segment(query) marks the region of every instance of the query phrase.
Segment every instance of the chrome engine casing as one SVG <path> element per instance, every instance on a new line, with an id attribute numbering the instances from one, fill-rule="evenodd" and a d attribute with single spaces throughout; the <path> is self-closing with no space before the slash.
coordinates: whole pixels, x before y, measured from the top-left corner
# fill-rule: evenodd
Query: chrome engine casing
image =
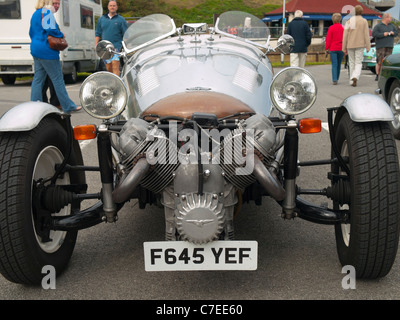
<path id="1" fill-rule="evenodd" d="M 211 241 L 218 240 L 223 231 L 225 239 L 233 239 L 233 218 L 234 206 L 237 202 L 237 198 L 235 193 L 236 189 L 229 184 L 225 183 L 220 166 L 214 164 L 204 165 L 202 174 L 204 179 L 202 186 L 203 192 L 199 193 L 199 177 L 197 164 L 181 164 L 175 173 L 174 183 L 163 191 L 163 195 L 162 202 L 165 208 L 166 232 L 166 240 L 175 240 L 179 239 L 189 241 L 198 244 L 206 243 Z"/>

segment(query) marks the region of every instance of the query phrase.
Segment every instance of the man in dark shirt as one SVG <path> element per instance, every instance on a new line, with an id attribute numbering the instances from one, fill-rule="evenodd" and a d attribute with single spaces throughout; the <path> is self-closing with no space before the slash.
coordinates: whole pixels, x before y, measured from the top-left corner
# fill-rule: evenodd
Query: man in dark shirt
<path id="1" fill-rule="evenodd" d="M 375 80 L 378 80 L 378 76 L 380 72 L 382 62 L 385 57 L 392 54 L 394 43 L 394 38 L 398 35 L 398 31 L 396 27 L 391 23 L 391 17 L 390 13 L 384 13 L 382 17 L 382 21 L 374 27 L 372 35 L 375 39 L 376 47 L 376 55 L 377 59 L 376 68 L 376 73 L 377 75 Z"/>
<path id="2" fill-rule="evenodd" d="M 304 68 L 306 60 L 306 56 L 308 47 L 311 43 L 312 34 L 310 28 L 307 23 L 307 22 L 303 20 L 303 12 L 298 9 L 295 13 L 295 18 L 288 24 L 287 34 L 291 35 L 295 39 L 295 44 L 292 52 L 290 55 L 290 65 Z"/>
<path id="3" fill-rule="evenodd" d="M 128 27 L 126 22 L 124 18 L 117 13 L 118 7 L 117 2 L 113 0 L 109 0 L 108 7 L 109 12 L 101 17 L 98 21 L 95 34 L 95 45 L 96 47 L 100 39 L 109 41 L 113 43 L 115 49 L 119 52 L 121 49 L 123 36 Z M 117 75 L 120 76 L 119 65 L 119 55 L 115 54 L 111 59 L 105 61 L 106 65 L 107 71 L 112 72 Z"/>

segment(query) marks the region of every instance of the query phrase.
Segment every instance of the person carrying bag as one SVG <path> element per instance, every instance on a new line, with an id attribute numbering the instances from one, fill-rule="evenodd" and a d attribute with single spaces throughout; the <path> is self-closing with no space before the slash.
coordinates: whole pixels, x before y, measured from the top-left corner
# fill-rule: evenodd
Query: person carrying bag
<path id="1" fill-rule="evenodd" d="M 56 11 L 53 4 L 58 8 L 60 0 L 38 0 L 35 6 L 36 10 L 33 14 L 31 20 L 29 33 L 31 40 L 31 54 L 34 60 L 34 68 L 35 72 L 31 88 L 31 101 L 42 101 L 42 90 L 47 74 L 52 82 L 63 111 L 67 113 L 83 109 L 77 106 L 69 97 L 65 87 L 59 54 L 59 50 L 52 49 L 49 44 L 48 36 L 59 38 L 64 38 L 64 34 L 60 30 L 58 25 L 52 12 Z"/>
<path id="2" fill-rule="evenodd" d="M 64 36 L 60 38 L 61 37 L 57 37 L 50 35 L 48 35 L 47 38 L 49 45 L 50 48 L 54 50 L 61 51 L 65 50 L 68 46 L 68 44 Z M 44 11 L 42 8 L 42 26 L 44 21 L 44 19 L 43 21 L 45 9 Z M 51 25 L 48 27 L 51 28 Z M 56 11 L 58 10 L 53 10 Z"/>

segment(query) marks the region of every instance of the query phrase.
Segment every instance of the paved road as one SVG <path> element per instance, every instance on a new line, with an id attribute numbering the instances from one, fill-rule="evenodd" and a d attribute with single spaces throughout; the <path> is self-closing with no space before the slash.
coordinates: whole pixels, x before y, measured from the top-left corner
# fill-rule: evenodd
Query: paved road
<path id="1" fill-rule="evenodd" d="M 144 271 L 143 241 L 163 240 L 164 234 L 163 210 L 154 206 L 141 210 L 134 201 L 125 205 L 119 214 L 119 221 L 115 224 L 102 224 L 79 233 L 76 247 L 67 271 L 57 279 L 55 291 L 9 283 L 0 275 L 0 299 L 194 299 L 198 300 L 209 299 L 341 299 L 400 299 L 400 256 L 396 261 L 391 273 L 383 279 L 371 281 L 357 280 L 355 289 L 342 289 L 342 269 L 337 258 L 333 227 L 315 224 L 299 219 L 285 221 L 280 218 L 280 208 L 272 201 L 264 200 L 263 206 L 245 205 L 235 222 L 237 239 L 257 240 L 259 244 L 259 255 L 258 270 L 249 272 L 236 271 L 212 272 L 172 272 L 162 273 Z M 359 92 L 374 92 L 376 85 L 373 73 L 364 70 L 357 88 L 348 85 L 346 74 L 342 71 L 342 78 L 336 87 L 331 84 L 329 65 L 306 67 L 316 78 L 319 88 L 319 95 L 314 107 L 305 115 L 320 117 L 324 123 L 327 118 L 326 108 L 336 105 L 346 97 Z M 327 131 L 323 130 L 320 134 L 300 136 L 300 160 L 328 158 L 330 145 Z M 30 100 L 30 82 L 23 82 L 13 86 L 0 85 L 0 115 L 19 102 Z M 298 184 L 306 188 L 326 187 L 329 183 L 326 177 L 327 167 L 322 166 L 316 169 L 302 168 Z M 82 144 L 85 161 L 89 165 L 96 165 L 96 143 L 90 142 Z M 72 116 L 73 124 L 94 123 L 93 118 L 82 112 Z M 99 187 L 97 174 L 87 174 L 90 192 L 97 192 Z M 78 103 L 79 84 L 67 86 L 72 99 Z"/>

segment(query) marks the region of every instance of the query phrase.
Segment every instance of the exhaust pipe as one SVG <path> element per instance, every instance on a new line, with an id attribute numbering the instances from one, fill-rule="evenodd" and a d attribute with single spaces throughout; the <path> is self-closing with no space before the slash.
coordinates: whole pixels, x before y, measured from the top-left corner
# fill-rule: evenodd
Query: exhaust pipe
<path id="1" fill-rule="evenodd" d="M 149 170 L 150 166 L 146 158 L 141 158 L 129 173 L 116 187 L 112 193 L 112 196 L 115 203 L 122 203 L 128 200 L 134 190 L 139 184 Z"/>
<path id="2" fill-rule="evenodd" d="M 284 200 L 285 196 L 285 190 L 274 175 L 272 175 L 270 171 L 266 168 L 257 155 L 254 155 L 254 169 L 253 173 L 256 179 L 263 187 L 275 200 L 280 201 Z"/>

